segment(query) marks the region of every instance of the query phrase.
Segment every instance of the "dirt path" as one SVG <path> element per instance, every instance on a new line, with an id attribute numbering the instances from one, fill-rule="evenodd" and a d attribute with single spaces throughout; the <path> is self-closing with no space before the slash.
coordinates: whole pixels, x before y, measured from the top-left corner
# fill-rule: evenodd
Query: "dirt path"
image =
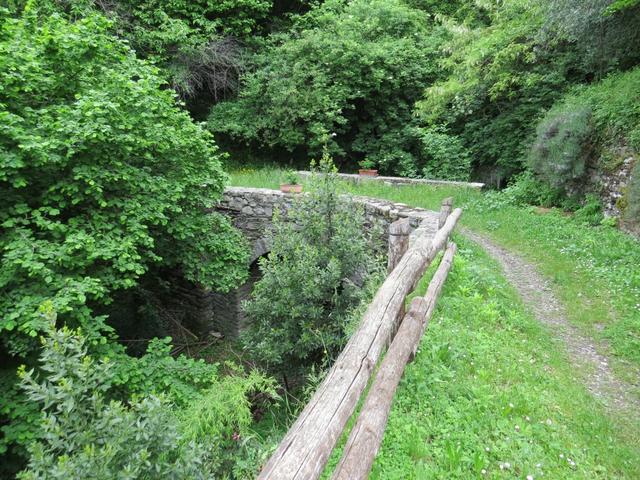
<path id="1" fill-rule="evenodd" d="M 553 293 L 547 280 L 537 272 L 536 267 L 517 255 L 495 244 L 483 236 L 463 228 L 462 233 L 485 249 L 502 267 L 506 278 L 517 290 L 525 303 L 531 310 L 538 321 L 549 326 L 551 331 L 563 342 L 571 360 L 582 371 L 586 372 L 585 381 L 588 390 L 609 408 L 636 413 L 640 410 L 640 401 L 631 393 L 635 387 L 615 377 L 610 367 L 608 358 L 598 351 L 603 351 L 594 340 L 583 335 L 568 322 L 563 306 Z"/>

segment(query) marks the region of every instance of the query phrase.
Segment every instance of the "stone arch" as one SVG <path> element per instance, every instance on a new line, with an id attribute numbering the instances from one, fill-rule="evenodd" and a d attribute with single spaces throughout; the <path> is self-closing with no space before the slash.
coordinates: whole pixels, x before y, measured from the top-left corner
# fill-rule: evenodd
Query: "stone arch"
<path id="1" fill-rule="evenodd" d="M 225 337 L 236 338 L 243 328 L 247 326 L 248 320 L 242 309 L 242 303 L 250 298 L 251 293 L 255 284 L 261 277 L 259 266 L 260 259 L 266 256 L 270 251 L 270 245 L 267 237 L 261 237 L 254 242 L 250 258 L 249 271 L 249 275 L 246 282 L 236 289 L 226 293 L 210 292 L 212 324 L 214 330 L 222 333 Z"/>
<path id="2" fill-rule="evenodd" d="M 261 257 L 265 256 L 271 251 L 271 246 L 269 241 L 266 237 L 262 237 L 255 241 L 252 249 L 252 253 L 250 259 L 250 263 L 252 264 Z"/>

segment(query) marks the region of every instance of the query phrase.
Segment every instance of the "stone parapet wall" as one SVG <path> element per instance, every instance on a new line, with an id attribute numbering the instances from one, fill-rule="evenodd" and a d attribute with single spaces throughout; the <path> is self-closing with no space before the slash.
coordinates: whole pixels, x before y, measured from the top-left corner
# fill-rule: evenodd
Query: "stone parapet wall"
<path id="1" fill-rule="evenodd" d="M 353 174 L 339 173 L 338 175 L 341 179 L 354 182 L 355 183 L 363 181 L 375 181 L 390 185 L 423 185 L 446 186 L 452 186 L 479 189 L 484 188 L 485 184 L 477 182 L 469 182 L 442 180 L 428 179 L 384 176 L 374 176 L 376 177 Z M 297 174 L 302 177 L 307 177 L 311 175 L 311 172 L 307 171 L 298 171 Z"/>
<path id="2" fill-rule="evenodd" d="M 265 234 L 271 226 L 274 209 L 280 209 L 284 214 L 288 210 L 297 194 L 285 193 L 275 190 L 259 188 L 239 187 L 228 187 L 224 192 L 221 200 L 215 209 L 229 216 L 237 228 L 241 230 L 249 241 L 254 242 L 264 238 Z M 424 220 L 424 228 L 432 230 L 433 235 L 437 231 L 438 213 L 426 209 L 410 207 L 405 204 L 392 202 L 376 198 L 353 196 L 352 200 L 363 205 L 365 217 L 365 227 L 369 228 L 375 225 L 381 226 L 386 237 L 389 225 L 400 218 L 408 218 L 411 226 L 416 229 Z M 257 251 L 264 250 L 264 244 Z M 257 256 L 264 254 L 260 252 Z"/>

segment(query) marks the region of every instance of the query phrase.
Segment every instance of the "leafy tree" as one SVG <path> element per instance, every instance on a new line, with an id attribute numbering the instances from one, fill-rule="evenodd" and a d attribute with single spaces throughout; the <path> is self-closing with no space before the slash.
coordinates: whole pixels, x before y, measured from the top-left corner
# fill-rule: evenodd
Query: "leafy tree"
<path id="1" fill-rule="evenodd" d="M 149 59 L 161 67 L 161 73 L 184 99 L 194 100 L 210 97 L 215 100 L 235 92 L 239 73 L 244 67 L 243 42 L 251 42 L 252 34 L 259 31 L 272 7 L 272 0 L 228 0 L 223 2 L 211 0 L 173 1 L 146 0 L 142 1 L 122 0 L 103 1 L 99 0 L 39 0 L 40 5 L 50 12 L 63 13 L 69 18 L 76 19 L 102 12 L 112 20 L 111 32 L 129 42 L 139 58 Z"/>
<path id="2" fill-rule="evenodd" d="M 416 127 L 414 130 L 416 138 L 419 140 L 422 151 L 422 156 L 426 159 L 426 164 L 423 169 L 423 175 L 428 178 L 434 178 L 467 181 L 469 178 L 471 160 L 467 150 L 462 143 L 459 137 L 448 134 L 445 129 L 438 127 L 432 127 L 424 128 Z"/>
<path id="3" fill-rule="evenodd" d="M 163 87 L 154 70 L 136 59 L 128 48 L 108 34 L 108 21 L 97 15 L 71 23 L 56 15 L 45 17 L 28 8 L 21 19 L 5 19 L 0 49 L 1 138 L 0 189 L 3 201 L 0 211 L 0 246 L 2 253 L 0 312 L 0 332 L 12 332 L 1 338 L 11 353 L 24 354 L 29 350 L 27 339 L 38 335 L 42 323 L 36 309 L 46 299 L 51 299 L 63 319 L 81 324 L 92 337 L 103 322 L 92 317 L 92 305 L 109 303 L 113 291 L 131 288 L 152 269 L 179 268 L 188 279 L 221 290 L 230 289 L 245 277 L 246 252 L 238 234 L 221 215 L 205 214 L 205 209 L 220 196 L 225 178 L 220 165 L 220 157 L 209 135 L 176 108 L 174 95 Z"/>
<path id="4" fill-rule="evenodd" d="M 398 0 L 385 0 L 344 2 L 331 0 L 298 18 L 292 31 L 273 36 L 270 45 L 255 58 L 255 69 L 242 77 L 243 87 L 237 100 L 220 103 L 213 108 L 207 125 L 216 133 L 224 134 L 235 140 L 314 155 L 320 152 L 330 134 L 328 145 L 333 156 L 347 158 L 352 168 L 365 157 L 379 165 L 384 171 L 418 175 L 421 165 L 417 143 L 411 132 L 413 103 L 439 71 L 435 62 L 442 42 L 442 30 L 432 28 L 433 23 L 425 13 L 408 7 Z"/>
<path id="5" fill-rule="evenodd" d="M 482 3 L 489 21 L 471 28 L 452 20 L 445 20 L 444 25 L 451 31 L 452 39 L 447 45 L 448 55 L 440 62 L 447 75 L 426 89 L 423 99 L 417 103 L 417 112 L 426 124 L 434 126 L 447 125 L 449 135 L 458 136 L 464 148 L 469 150 L 476 169 L 488 168 L 496 172 L 499 180 L 523 168 L 535 126 L 532 120 L 540 116 L 561 94 L 570 72 L 571 56 L 565 45 L 559 44 L 540 45 L 538 36 L 546 18 L 543 4 L 524 0 L 510 0 L 494 4 Z"/>
<path id="6" fill-rule="evenodd" d="M 72 21 L 28 3 L 19 19 L 11 16 L 7 10 L 0 10 L 2 25 L 0 39 L 0 337 L 3 368 L 0 401 L 3 437 L 0 443 L 0 453 L 20 453 L 15 444 L 29 441 L 36 412 L 25 404 L 15 387 L 14 365 L 19 357 L 29 361 L 46 324 L 37 310 L 44 301 L 51 301 L 62 323 L 81 327 L 93 349 L 117 356 L 124 369 L 125 356 L 106 321 L 113 299 L 125 290 L 135 290 L 143 282 L 154 284 L 176 275 L 224 292 L 245 279 L 247 251 L 240 235 L 223 216 L 205 213 L 221 194 L 225 179 L 219 155 L 210 135 L 178 108 L 175 95 L 156 74 L 158 70 L 135 58 L 130 48 L 110 34 L 111 23 L 102 15 L 91 15 Z"/>
<path id="7" fill-rule="evenodd" d="M 247 349 L 258 359 L 273 367 L 285 366 L 290 372 L 293 367 L 318 362 L 337 353 L 344 343 L 349 310 L 358 303 L 360 289 L 354 281 L 362 281 L 374 266 L 369 244 L 363 233 L 364 218 L 360 207 L 339 194 L 336 171 L 326 154 L 320 164 L 320 174 L 316 174 L 306 195 L 300 196 L 288 212 L 286 219 L 279 215 L 274 218 L 274 227 L 271 237 L 271 252 L 260 265 L 263 276 L 255 285 L 251 300 L 245 304 L 245 310 L 253 324 L 242 337 Z"/>
<path id="8" fill-rule="evenodd" d="M 640 15 L 640 6 L 637 1 L 586 0 L 579 2 L 568 0 L 549 0 L 547 17 L 541 37 L 548 41 L 549 37 L 557 37 L 570 41 L 576 50 L 577 60 L 597 80 L 616 68 L 626 69 L 640 62 L 640 31 L 638 27 L 638 15 Z"/>

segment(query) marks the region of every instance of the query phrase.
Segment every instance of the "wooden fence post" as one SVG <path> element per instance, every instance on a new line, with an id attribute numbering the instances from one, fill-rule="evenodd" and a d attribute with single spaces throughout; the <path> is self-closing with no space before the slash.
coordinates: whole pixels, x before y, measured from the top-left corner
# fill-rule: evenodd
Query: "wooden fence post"
<path id="1" fill-rule="evenodd" d="M 332 476 L 332 480 L 363 480 L 367 478 L 382 441 L 394 395 L 407 363 L 412 357 L 417 348 L 429 320 L 433 313 L 437 299 L 452 265 L 456 247 L 452 242 L 447 249 L 437 270 L 430 283 L 425 297 L 414 298 L 404 319 L 380 366 L 361 410 L 357 421 L 351 432 L 343 451 L 343 455 Z"/>
<path id="2" fill-rule="evenodd" d="M 442 200 L 440 213 L 438 227 L 439 229 L 443 227 L 449 215 L 451 214 L 453 206 L 453 197 L 448 197 Z"/>
<path id="3" fill-rule="evenodd" d="M 397 265 L 409 246 L 409 236 L 411 232 L 411 226 L 408 218 L 404 218 L 394 222 L 389 225 L 388 240 L 388 263 L 387 272 L 390 273 Z"/>
<path id="4" fill-rule="evenodd" d="M 353 335 L 317 390 L 261 471 L 258 479 L 287 480 L 313 480 L 319 478 L 333 449 L 338 441 L 365 388 L 382 352 L 390 342 L 397 327 L 397 318 L 404 305 L 407 294 L 411 292 L 439 251 L 446 246 L 448 238 L 462 213 L 461 209 L 455 209 L 447 219 L 444 225 L 434 236 L 419 239 L 409 248 L 396 267 L 387 277 L 373 299 L 363 317 L 359 328 Z"/>

